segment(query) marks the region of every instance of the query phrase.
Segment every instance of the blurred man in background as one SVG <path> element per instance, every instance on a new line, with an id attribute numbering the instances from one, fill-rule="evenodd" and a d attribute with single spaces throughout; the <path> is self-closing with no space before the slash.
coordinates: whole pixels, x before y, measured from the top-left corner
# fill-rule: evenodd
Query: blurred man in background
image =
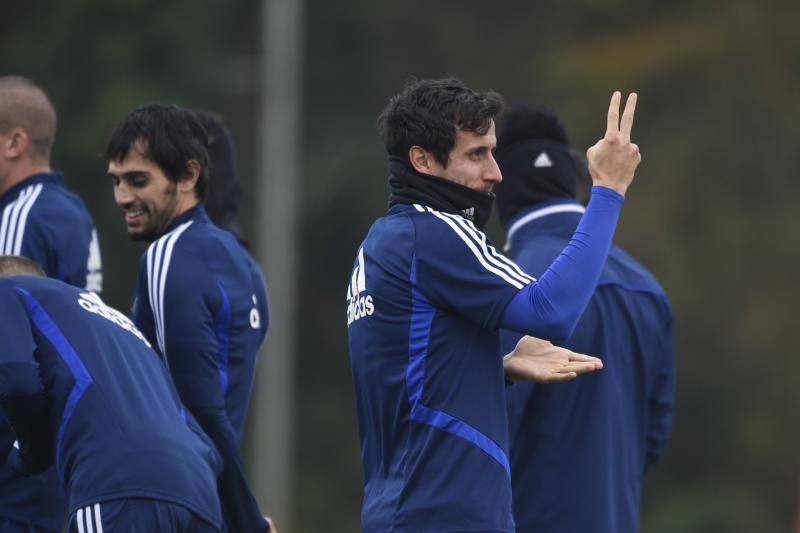
<path id="1" fill-rule="evenodd" d="M 242 198 L 242 189 L 240 180 L 237 172 L 234 140 L 231 132 L 224 122 L 221 116 L 211 112 L 202 110 L 194 110 L 196 117 L 208 134 L 208 150 L 210 159 L 209 178 L 209 185 L 204 204 L 207 214 L 214 224 L 221 228 L 230 231 L 247 248 L 247 244 L 244 239 L 242 231 L 236 219 Z"/>
<path id="2" fill-rule="evenodd" d="M 377 123 L 389 157 L 390 210 L 374 223 L 357 252 L 347 294 L 347 322 L 365 479 L 362 524 L 363 532 L 410 531 L 514 532 L 503 377 L 535 379 L 535 374 L 509 371 L 512 363 L 534 360 L 538 352 L 517 350 L 505 362 L 497 354 L 499 326 L 542 338 L 568 337 L 593 292 L 607 255 L 624 195 L 640 159 L 638 148 L 630 143 L 629 134 L 633 121 L 635 94 L 628 99 L 620 128 L 620 92 L 613 95 L 609 110 L 606 136 L 590 150 L 595 188 L 587 212 L 572 241 L 538 282 L 494 249 L 481 229 L 489 217 L 494 198 L 492 189 L 502 178 L 493 154 L 496 144 L 494 118 L 502 111 L 502 98 L 494 92 L 479 94 L 454 78 L 412 82 L 390 100 Z M 592 371 L 600 366 L 587 358 L 578 362 L 553 365 L 546 379 L 574 378 L 575 372 L 558 373 L 566 367 Z"/>
<path id="3" fill-rule="evenodd" d="M 1 76 L 0 81 L 0 254 L 13 254 L 27 257 L 38 263 L 47 275 L 78 287 L 97 292 L 102 291 L 102 269 L 100 251 L 94 224 L 82 200 L 64 187 L 62 173 L 51 170 L 50 157 L 56 130 L 56 112 L 45 92 L 29 79 L 18 76 Z M 60 531 L 65 514 L 65 501 L 62 489 L 53 469 L 39 476 L 22 478 L 0 463 L 0 532 L 35 529 L 39 527 L 43 531 Z M 6 422 L 0 416 L 0 441 L 15 440 Z"/>
<path id="4" fill-rule="evenodd" d="M 135 531 L 187 533 L 220 532 L 222 521 L 216 489 L 216 474 L 221 464 L 218 454 L 191 417 L 185 414 L 167 371 L 144 337 L 123 314 L 105 305 L 97 294 L 46 278 L 36 263 L 17 256 L 0 256 L 0 336 L 4 343 L 0 355 L 0 404 L 19 438 L 18 446 L 4 445 L 3 454 L 11 468 L 22 473 L 39 473 L 54 464 L 69 497 L 69 532 Z"/>
<path id="5" fill-rule="evenodd" d="M 214 442 L 223 459 L 224 468 L 218 484 L 224 519 L 230 531 L 267 532 L 270 526 L 262 516 L 246 482 L 239 452 L 251 392 L 257 352 L 267 330 L 267 294 L 260 269 L 232 234 L 213 225 L 201 203 L 207 195 L 209 159 L 207 134 L 194 113 L 173 105 L 149 104 L 132 111 L 115 127 L 106 150 L 115 199 L 124 214 L 130 239 L 153 241 L 141 260 L 133 312 L 135 323 L 163 356 L 182 399 Z"/>
<path id="6" fill-rule="evenodd" d="M 569 384 L 549 385 L 518 383 L 507 390 L 514 515 L 519 533 L 632 533 L 638 530 L 642 479 L 647 468 L 657 460 L 669 436 L 674 399 L 673 321 L 670 304 L 658 282 L 635 259 L 613 245 L 596 289 L 573 334 L 559 345 L 603 359 L 604 371 Z M 551 263 L 567 245 L 586 210 L 576 201 L 583 161 L 573 157 L 564 127 L 550 110 L 516 107 L 506 114 L 498 129 L 497 160 L 505 180 L 495 188 L 500 221 L 506 230 L 512 258 L 530 275 L 544 277 Z M 502 335 L 501 353 L 514 348 L 521 335 L 509 330 Z"/>

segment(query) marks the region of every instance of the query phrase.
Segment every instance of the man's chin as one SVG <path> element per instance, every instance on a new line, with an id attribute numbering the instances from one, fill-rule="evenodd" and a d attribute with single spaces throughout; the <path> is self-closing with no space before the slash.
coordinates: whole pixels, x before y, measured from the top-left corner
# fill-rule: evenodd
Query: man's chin
<path id="1" fill-rule="evenodd" d="M 151 242 L 154 240 L 152 232 L 136 227 L 132 227 L 128 226 L 127 229 L 127 234 L 130 240 L 135 241 L 142 241 Z"/>

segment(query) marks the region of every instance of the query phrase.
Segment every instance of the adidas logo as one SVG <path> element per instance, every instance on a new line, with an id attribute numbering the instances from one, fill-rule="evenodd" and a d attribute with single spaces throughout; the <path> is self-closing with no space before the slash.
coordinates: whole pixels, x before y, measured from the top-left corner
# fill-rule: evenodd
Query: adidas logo
<path id="1" fill-rule="evenodd" d="M 347 293 L 348 306 L 347 311 L 348 326 L 357 320 L 366 316 L 371 316 L 374 312 L 374 305 L 371 295 L 362 295 L 366 290 L 366 282 L 363 247 L 359 249 L 357 265 L 353 271 Z"/>
<path id="2" fill-rule="evenodd" d="M 78 304 L 85 310 L 98 315 L 110 321 L 133 334 L 149 347 L 151 347 L 151 345 L 130 319 L 122 313 L 106 305 L 96 293 L 90 292 L 79 294 Z"/>
<path id="3" fill-rule="evenodd" d="M 471 221 L 474 221 L 474 207 L 470 207 L 461 211 L 462 215 Z"/>
<path id="4" fill-rule="evenodd" d="M 546 152 L 542 152 L 535 160 L 533 166 L 536 168 L 541 168 L 552 167 L 553 163 Z"/>

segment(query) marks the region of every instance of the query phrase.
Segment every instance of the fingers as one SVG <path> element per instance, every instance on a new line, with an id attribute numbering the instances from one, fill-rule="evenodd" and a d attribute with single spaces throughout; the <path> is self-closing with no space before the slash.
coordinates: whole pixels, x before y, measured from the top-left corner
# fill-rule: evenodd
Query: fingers
<path id="1" fill-rule="evenodd" d="M 593 362 L 602 364 L 602 361 L 596 357 L 574 352 L 570 351 L 569 356 L 569 361 L 572 362 L 574 361 L 579 362 Z"/>
<path id="2" fill-rule="evenodd" d="M 593 370 L 599 370 L 603 368 L 602 360 L 596 357 L 590 356 L 583 354 L 572 352 L 570 352 L 568 357 L 569 363 L 575 363 L 588 364 L 593 365 Z"/>
<path id="3" fill-rule="evenodd" d="M 592 372 L 599 370 L 602 366 L 594 362 L 583 362 L 579 363 L 567 363 L 557 371 L 560 373 L 574 373 L 578 375 L 586 374 Z"/>
<path id="4" fill-rule="evenodd" d="M 621 98 L 621 94 L 619 91 L 615 91 L 612 95 L 609 107 L 607 119 L 607 127 L 606 136 L 612 136 L 618 132 L 619 124 L 619 110 Z"/>
<path id="5" fill-rule="evenodd" d="M 540 383 L 558 383 L 570 381 L 576 378 L 577 374 L 573 372 L 568 372 L 566 373 L 552 374 L 548 376 L 544 379 L 537 381 Z"/>
<path id="6" fill-rule="evenodd" d="M 642 157 L 638 145 L 631 143 L 630 145 L 632 150 L 636 153 L 637 157 L 637 165 L 642 162 Z"/>
<path id="7" fill-rule="evenodd" d="M 638 97 L 636 93 L 630 93 L 627 100 L 621 121 L 620 130 L 620 134 L 627 140 L 629 140 L 634 120 L 634 115 Z"/>

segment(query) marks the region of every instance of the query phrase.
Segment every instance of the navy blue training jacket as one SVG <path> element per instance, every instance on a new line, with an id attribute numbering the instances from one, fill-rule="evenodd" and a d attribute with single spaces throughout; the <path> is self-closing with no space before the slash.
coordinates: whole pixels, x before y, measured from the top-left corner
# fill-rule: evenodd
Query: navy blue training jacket
<path id="1" fill-rule="evenodd" d="M 260 268 L 232 234 L 215 226 L 209 219 L 203 206 L 198 204 L 176 218 L 163 236 L 152 243 L 141 259 L 132 319 L 163 357 L 183 401 L 215 444 L 223 459 L 224 469 L 219 481 L 219 489 L 225 521 L 231 531 L 264 531 L 268 528 L 245 481 L 239 450 L 252 389 L 257 353 L 266 334 L 268 322 L 267 293 Z"/>
<path id="2" fill-rule="evenodd" d="M 102 264 L 97 234 L 94 224 L 82 200 L 63 186 L 63 175 L 59 172 L 35 174 L 7 190 L 0 198 L 0 254 L 25 256 L 37 262 L 48 276 L 76 286 L 98 292 L 102 290 Z M 66 511 L 66 499 L 55 472 L 51 470 L 38 476 L 20 477 L 0 461 L 0 515 L 22 523 L 30 524 L 52 531 L 59 531 Z M 0 415 L 0 442 L 15 438 L 6 422 Z"/>
<path id="3" fill-rule="evenodd" d="M 0 356 L 0 403 L 18 438 L 18 448 L 5 448 L 10 466 L 16 471 L 36 473 L 53 464 L 68 496 L 70 512 L 103 501 L 127 498 L 155 499 L 181 504 L 218 527 L 222 521 L 214 483 L 222 462 L 210 442 L 183 409 L 167 371 L 142 334 L 125 315 L 105 305 L 97 294 L 44 277 L 15 276 L 0 279 L 0 336 L 4 344 Z"/>
<path id="4" fill-rule="evenodd" d="M 673 319 L 669 301 L 655 278 L 628 254 L 613 246 L 595 292 L 570 338 L 559 343 L 575 351 L 603 358 L 603 370 L 563 384 L 541 384 L 517 383 L 508 388 L 507 395 L 515 521 L 519 533 L 632 533 L 638 530 L 642 480 L 647 467 L 657 460 L 669 436 L 674 399 Z M 582 217 L 583 207 L 572 201 L 558 200 L 539 204 L 517 215 L 509 224 L 511 256 L 531 275 L 540 276 L 569 240 Z M 521 335 L 503 331 L 501 354 L 511 351 Z"/>
<path id="5" fill-rule="evenodd" d="M 395 205 L 373 224 L 358 251 L 347 289 L 347 323 L 364 473 L 362 531 L 370 533 L 405 532 L 459 532 L 508 533 L 514 531 L 503 367 L 499 349 L 499 327 L 510 327 L 552 338 L 571 332 L 593 290 L 609 247 L 623 197 L 602 187 L 591 205 L 588 220 L 553 266 L 551 274 L 537 281 L 492 247 L 483 232 L 461 215 L 441 212 L 424 205 Z"/>

